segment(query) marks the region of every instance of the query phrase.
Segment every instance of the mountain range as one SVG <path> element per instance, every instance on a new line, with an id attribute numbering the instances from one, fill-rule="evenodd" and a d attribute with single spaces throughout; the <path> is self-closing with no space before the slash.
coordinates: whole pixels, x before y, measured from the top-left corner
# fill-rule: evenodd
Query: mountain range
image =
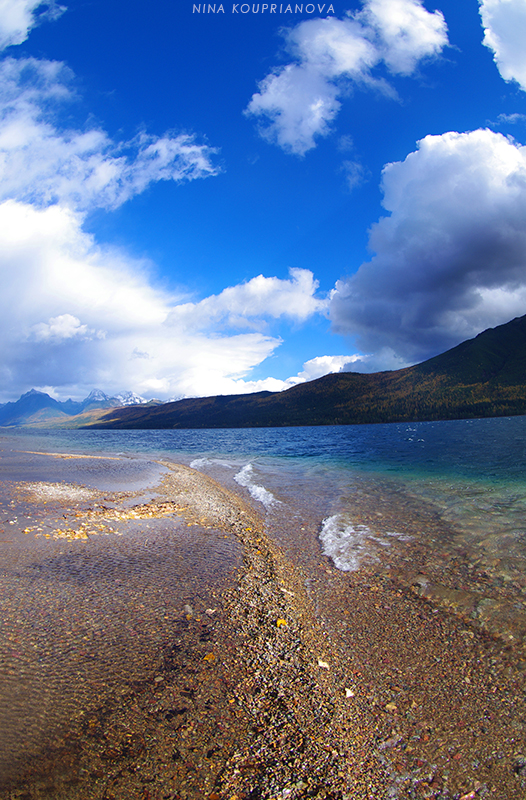
<path id="1" fill-rule="evenodd" d="M 101 416 L 94 428 L 219 428 L 297 426 L 397 422 L 519 415 L 526 414 L 526 315 L 495 328 L 487 330 L 442 354 L 414 366 L 398 370 L 368 374 L 349 372 L 330 374 L 315 380 L 297 385 L 285 391 L 186 399 L 153 407 L 138 406 L 113 410 Z"/>
<path id="2" fill-rule="evenodd" d="M 99 389 L 94 389 L 83 401 L 57 401 L 46 393 L 32 389 L 20 397 L 16 402 L 9 402 L 0 406 L 0 426 L 18 426 L 31 424 L 48 423 L 52 424 L 63 423 L 63 427 L 70 419 L 84 415 L 87 423 L 91 417 L 96 418 L 97 414 L 88 413 L 118 407 L 124 407 L 133 405 L 146 404 L 148 401 L 131 391 L 127 391 L 111 397 Z"/>
<path id="3" fill-rule="evenodd" d="M 83 401 L 56 401 L 48 395 L 33 389 L 16 401 L 0 406 L 0 426 L 78 427 L 135 429 L 268 427 L 376 423 L 520 415 L 526 413 L 526 315 L 487 330 L 444 353 L 414 366 L 398 370 L 368 374 L 353 372 L 333 373 L 284 391 L 184 399 L 173 402 L 147 401 L 130 391 L 111 397 L 96 389 Z"/>

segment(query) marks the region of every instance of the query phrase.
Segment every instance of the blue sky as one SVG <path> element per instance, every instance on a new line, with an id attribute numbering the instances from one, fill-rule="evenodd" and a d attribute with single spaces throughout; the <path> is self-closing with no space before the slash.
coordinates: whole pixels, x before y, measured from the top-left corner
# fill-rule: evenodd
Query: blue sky
<path id="1" fill-rule="evenodd" d="M 0 401 L 12 400 L 34 386 L 60 399 L 85 397 L 94 386 L 112 394 L 127 389 L 161 399 L 282 389 L 333 371 L 394 369 L 416 363 L 526 311 L 526 0 L 369 0 L 323 4 L 265 4 L 203 3 L 126 0 L 73 0 L 42 5 L 34 0 L 0 0 L 0 240 L 2 353 Z"/>

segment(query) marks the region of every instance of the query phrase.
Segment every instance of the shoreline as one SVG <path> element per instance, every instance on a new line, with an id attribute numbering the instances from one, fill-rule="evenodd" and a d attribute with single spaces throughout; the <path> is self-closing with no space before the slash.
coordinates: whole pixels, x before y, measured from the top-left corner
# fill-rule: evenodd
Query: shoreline
<path id="1" fill-rule="evenodd" d="M 54 781 L 53 798 L 119 800 L 129 792 L 138 797 L 208 798 L 212 800 L 285 797 L 354 798 L 422 797 L 461 798 L 490 797 L 505 800 L 525 790 L 526 766 L 524 711 L 524 676 L 506 650 L 491 637 L 402 586 L 394 576 L 377 574 L 369 567 L 352 574 L 338 572 L 311 541 L 313 559 L 296 563 L 266 533 L 264 521 L 247 499 L 190 468 L 162 460 L 163 475 L 159 484 L 133 493 L 115 493 L 95 512 L 99 523 L 111 527 L 137 526 L 139 538 L 130 541 L 131 551 L 141 543 L 146 523 L 170 538 L 178 525 L 177 547 L 191 534 L 210 548 L 228 547 L 221 577 L 193 575 L 195 602 L 182 603 L 179 595 L 142 675 L 125 681 L 123 694 L 110 693 L 98 708 L 95 701 L 71 726 L 71 734 L 46 749 L 40 777 L 18 774 L 16 788 L 31 798 L 49 797 L 49 781 Z M 80 529 L 90 510 L 92 526 L 95 496 L 76 504 L 60 502 L 48 513 L 64 529 L 64 515 Z M 112 533 L 110 553 L 127 538 Z M 2 800 L 16 796 L 13 785 L 0 791 Z M 71 453 L 67 461 L 71 485 L 76 483 Z M 86 547 L 86 541 L 69 540 L 68 548 Z M 63 546 L 63 539 L 48 541 L 55 548 Z M 59 762 L 70 764 L 65 774 Z"/>

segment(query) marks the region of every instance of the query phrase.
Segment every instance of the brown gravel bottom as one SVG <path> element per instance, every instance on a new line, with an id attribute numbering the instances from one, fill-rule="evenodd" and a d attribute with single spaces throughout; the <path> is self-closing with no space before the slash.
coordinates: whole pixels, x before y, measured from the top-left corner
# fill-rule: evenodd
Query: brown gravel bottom
<path id="1" fill-rule="evenodd" d="M 318 555 L 317 573 L 294 563 L 265 535 L 261 518 L 242 498 L 189 468 L 166 464 L 169 470 L 153 502 L 136 506 L 135 515 L 178 513 L 187 522 L 237 537 L 243 548 L 243 562 L 234 580 L 212 594 L 209 608 L 185 606 L 172 627 L 170 640 L 153 657 L 144 678 L 128 683 L 118 702 L 113 699 L 86 709 L 0 792 L 0 800 L 128 800 L 245 800 L 260 798 L 332 798 L 366 800 L 375 798 L 526 799 L 526 761 L 523 654 L 420 597 L 394 577 L 365 569 L 344 576 Z M 89 534 L 97 520 L 77 508 L 63 513 L 60 530 Z M 129 512 L 129 505 L 115 510 L 114 519 Z"/>

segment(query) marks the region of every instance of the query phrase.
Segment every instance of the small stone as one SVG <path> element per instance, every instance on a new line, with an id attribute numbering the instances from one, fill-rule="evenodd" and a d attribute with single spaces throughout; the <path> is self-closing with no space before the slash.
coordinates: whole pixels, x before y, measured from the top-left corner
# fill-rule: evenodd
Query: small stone
<path id="1" fill-rule="evenodd" d="M 395 713 L 399 710 L 396 704 L 392 702 L 386 704 L 385 709 L 387 712 L 391 713 Z"/>

